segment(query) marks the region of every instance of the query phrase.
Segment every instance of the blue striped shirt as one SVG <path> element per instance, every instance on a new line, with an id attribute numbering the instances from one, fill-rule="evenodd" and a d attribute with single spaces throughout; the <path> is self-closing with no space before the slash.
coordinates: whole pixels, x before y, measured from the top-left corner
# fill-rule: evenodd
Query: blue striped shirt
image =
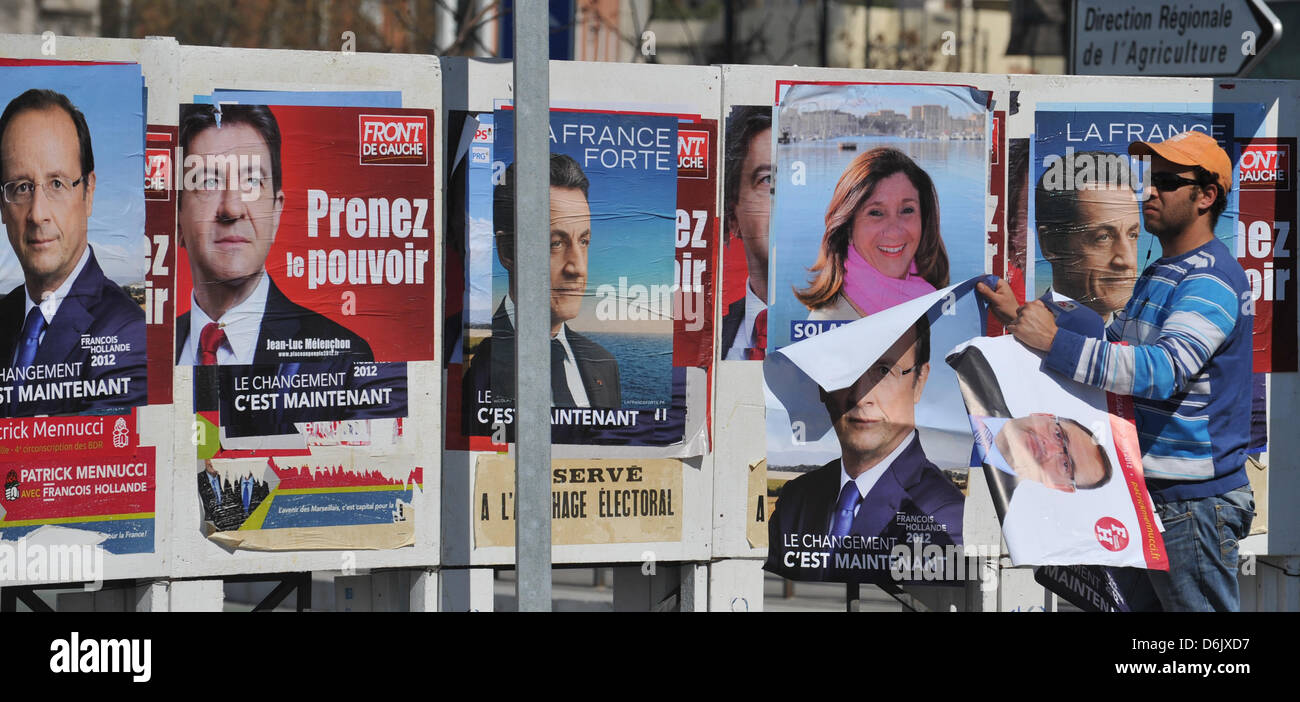
<path id="1" fill-rule="evenodd" d="M 1065 329 L 1058 330 L 1045 363 L 1049 368 L 1082 383 L 1133 397 L 1144 472 L 1154 499 L 1164 502 L 1218 495 L 1249 483 L 1243 467 L 1250 436 L 1253 307 L 1246 275 L 1226 247 L 1216 239 L 1180 256 L 1159 259 L 1144 271 L 1127 306 L 1107 327 L 1107 341 L 1089 338 Z"/>

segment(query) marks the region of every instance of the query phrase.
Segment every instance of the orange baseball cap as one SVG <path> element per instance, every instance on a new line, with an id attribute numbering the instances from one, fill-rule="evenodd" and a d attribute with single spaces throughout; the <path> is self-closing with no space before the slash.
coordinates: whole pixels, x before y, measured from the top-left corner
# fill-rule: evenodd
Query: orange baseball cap
<path id="1" fill-rule="evenodd" d="M 1199 166 L 1217 177 L 1217 183 L 1225 194 L 1231 189 L 1233 169 L 1230 158 L 1212 137 L 1202 131 L 1186 130 L 1161 142 L 1132 142 L 1128 148 L 1128 154 L 1136 156 L 1155 154 L 1177 165 L 1188 167 Z"/>

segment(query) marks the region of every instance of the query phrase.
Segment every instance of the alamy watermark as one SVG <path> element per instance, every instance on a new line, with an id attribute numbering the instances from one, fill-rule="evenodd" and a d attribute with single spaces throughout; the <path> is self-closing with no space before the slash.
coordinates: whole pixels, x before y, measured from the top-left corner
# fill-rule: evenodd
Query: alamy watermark
<path id="1" fill-rule="evenodd" d="M 1064 155 L 1050 155 L 1043 158 L 1045 171 L 1042 177 L 1042 188 L 1049 191 L 1100 190 L 1130 190 L 1137 196 L 1145 190 L 1140 174 L 1150 172 L 1150 156 L 1131 156 L 1090 151 L 1078 154 L 1073 147 L 1066 147 Z"/>
<path id="2" fill-rule="evenodd" d="M 80 632 L 72 631 L 67 638 L 57 638 L 50 642 L 51 656 L 49 666 L 52 673 L 127 673 L 132 675 L 133 682 L 148 682 L 152 676 L 151 639 L 109 639 L 81 638 Z"/>
<path id="3" fill-rule="evenodd" d="M 946 581 L 979 580 L 981 591 L 991 591 L 997 588 L 998 572 L 997 564 L 1001 554 L 1000 545 L 980 544 L 952 545 L 925 544 L 918 540 L 898 542 L 890 551 L 889 560 L 890 576 L 896 581 Z"/>
<path id="4" fill-rule="evenodd" d="M 8 583 L 61 582 L 73 583 L 84 582 L 85 591 L 97 591 L 102 588 L 104 569 L 104 549 L 99 544 L 48 544 L 30 543 L 24 536 L 16 540 L 0 542 L 0 586 Z"/>

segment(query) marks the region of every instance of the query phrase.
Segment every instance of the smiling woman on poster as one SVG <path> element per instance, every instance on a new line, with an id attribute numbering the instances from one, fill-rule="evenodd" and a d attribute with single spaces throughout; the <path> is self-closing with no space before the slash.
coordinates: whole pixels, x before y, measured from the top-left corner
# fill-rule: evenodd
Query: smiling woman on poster
<path id="1" fill-rule="evenodd" d="M 880 146 L 860 154 L 846 167 L 836 185 L 825 216 L 826 227 L 817 261 L 809 270 L 813 274 L 807 287 L 794 293 L 809 310 L 808 320 L 858 319 L 949 285 L 949 260 L 940 232 L 938 197 L 931 177 L 901 150 Z"/>

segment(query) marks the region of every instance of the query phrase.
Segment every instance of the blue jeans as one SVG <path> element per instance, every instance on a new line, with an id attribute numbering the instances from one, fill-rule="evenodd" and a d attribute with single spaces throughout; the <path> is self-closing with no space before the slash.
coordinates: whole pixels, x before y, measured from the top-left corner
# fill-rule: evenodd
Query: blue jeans
<path id="1" fill-rule="evenodd" d="M 1170 565 L 1169 572 L 1148 571 L 1152 585 L 1165 611 L 1238 611 L 1240 607 L 1238 575 L 1238 544 L 1249 532 L 1254 515 L 1253 492 L 1247 485 L 1217 496 L 1155 504 L 1156 509 L 1165 528 L 1163 538 Z"/>

